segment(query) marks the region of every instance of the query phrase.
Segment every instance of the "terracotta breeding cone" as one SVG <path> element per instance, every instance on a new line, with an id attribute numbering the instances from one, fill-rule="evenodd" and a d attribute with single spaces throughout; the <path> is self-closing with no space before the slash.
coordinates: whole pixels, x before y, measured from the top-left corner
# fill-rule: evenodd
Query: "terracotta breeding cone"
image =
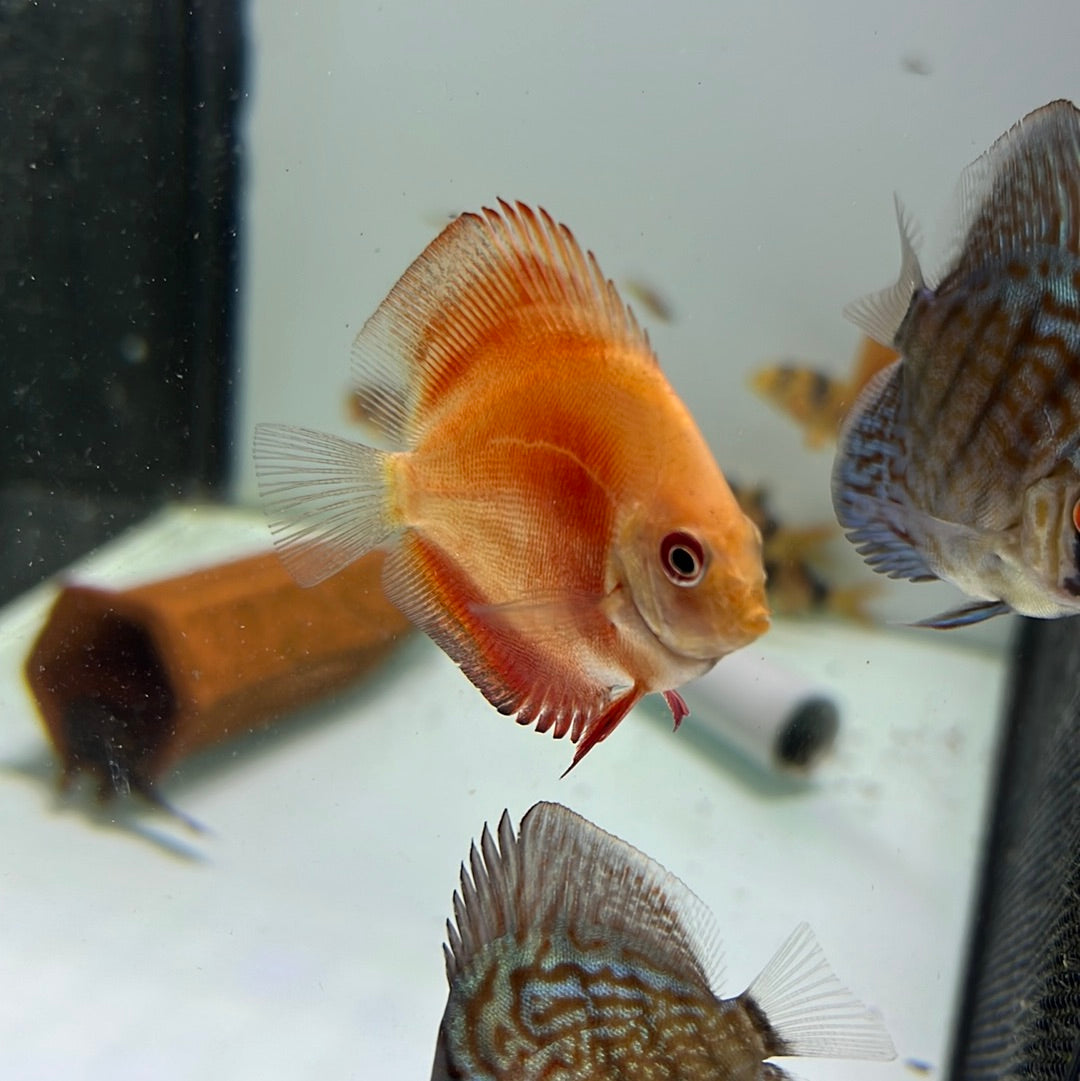
<path id="1" fill-rule="evenodd" d="M 64 785 L 80 770 L 95 774 L 103 797 L 136 789 L 156 800 L 153 784 L 180 759 L 204 747 L 267 726 L 286 713 L 355 681 L 379 663 L 410 628 L 408 621 L 384 596 L 380 579 L 384 555 L 376 551 L 315 588 L 302 589 L 289 576 L 274 552 L 121 591 L 70 585 L 62 590 L 28 659 L 25 671 L 62 767 Z"/>

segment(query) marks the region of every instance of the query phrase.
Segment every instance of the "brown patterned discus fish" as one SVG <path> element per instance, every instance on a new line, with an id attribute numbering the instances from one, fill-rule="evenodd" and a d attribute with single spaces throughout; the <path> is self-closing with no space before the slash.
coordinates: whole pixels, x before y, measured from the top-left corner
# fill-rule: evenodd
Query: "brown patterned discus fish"
<path id="1" fill-rule="evenodd" d="M 1080 112 L 1068 101 L 1056 101 L 1026 116 L 965 172 L 961 185 L 962 223 L 959 246 L 941 281 L 933 287 L 925 281 L 899 204 L 902 262 L 897 284 L 851 306 L 846 314 L 879 341 L 894 346 L 902 357 L 872 380 L 852 410 L 841 438 L 833 473 L 833 501 L 837 517 L 861 555 L 880 573 L 916 581 L 938 578 L 951 581 L 975 602 L 922 623 L 934 627 L 958 626 L 1010 611 L 1044 619 L 1080 613 Z"/>
<path id="2" fill-rule="evenodd" d="M 642 853 L 559 804 L 538 803 L 525 816 L 516 837 L 505 812 L 495 840 L 486 828 L 462 873 L 445 951 L 450 991 L 437 1042 L 431 1081 L 747 1081 L 788 1076 L 767 1059 L 788 1054 L 889 1060 L 896 1054 L 882 1024 L 838 984 L 806 924 L 797 929 L 748 989 L 733 999 L 720 999 L 714 991 L 719 942 L 708 910 L 680 881 Z"/>

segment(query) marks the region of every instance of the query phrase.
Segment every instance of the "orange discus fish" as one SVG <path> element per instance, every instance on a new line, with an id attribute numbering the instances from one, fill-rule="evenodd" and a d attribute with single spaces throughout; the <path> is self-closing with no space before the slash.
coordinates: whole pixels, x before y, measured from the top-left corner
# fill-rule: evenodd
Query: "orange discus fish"
<path id="1" fill-rule="evenodd" d="M 254 437 L 257 473 L 283 559 L 299 582 L 315 584 L 377 546 L 388 550 L 383 579 L 388 597 L 450 655 L 495 708 L 521 722 L 580 743 L 573 763 L 612 731 L 644 693 L 663 691 L 677 724 L 687 710 L 674 688 L 710 669 L 719 658 L 757 638 L 768 626 L 760 536 L 741 510 L 685 406 L 663 377 L 646 335 L 591 256 L 582 253 L 569 230 L 540 210 L 500 201 L 500 209 L 460 215 L 422 252 L 362 329 L 353 348 L 361 412 L 375 422 L 393 449 L 383 451 L 305 429 L 260 424 Z"/>

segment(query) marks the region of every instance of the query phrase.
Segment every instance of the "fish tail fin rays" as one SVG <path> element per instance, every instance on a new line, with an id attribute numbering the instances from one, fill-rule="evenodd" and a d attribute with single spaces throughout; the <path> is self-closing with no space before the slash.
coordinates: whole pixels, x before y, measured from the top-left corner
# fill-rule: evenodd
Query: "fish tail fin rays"
<path id="1" fill-rule="evenodd" d="M 894 284 L 874 293 L 869 294 L 847 305 L 843 311 L 844 316 L 882 346 L 891 348 L 915 293 L 924 287 L 925 283 L 915 248 L 916 232 L 898 196 L 894 196 L 901 247 L 901 264 L 898 278 Z"/>
<path id="2" fill-rule="evenodd" d="M 958 220 L 951 271 L 963 273 L 1043 248 L 1062 249 L 1080 256 L 1080 111 L 1070 102 L 1060 99 L 1031 112 L 1011 128 L 963 172 L 958 188 Z"/>
<path id="3" fill-rule="evenodd" d="M 356 559 L 383 543 L 395 530 L 389 506 L 389 454 L 318 431 L 282 425 L 260 424 L 255 430 L 254 455 L 260 494 L 281 559 L 295 580 L 303 586 L 312 586 L 334 575 Z"/>
<path id="4" fill-rule="evenodd" d="M 745 1005 L 754 1007 L 764 1020 L 767 1055 L 774 1056 L 829 1057 L 885 1061 L 895 1058 L 895 1047 L 881 1020 L 843 986 L 833 972 L 809 926 L 803 922 L 786 940 L 762 972 L 738 999 Z"/>
<path id="5" fill-rule="evenodd" d="M 508 357 L 521 343 L 531 342 L 534 355 L 536 334 L 550 335 L 553 346 L 566 336 L 590 339 L 605 347 L 620 346 L 655 362 L 647 336 L 591 254 L 582 252 L 568 227 L 556 223 L 544 210 L 499 200 L 499 208 L 459 215 L 411 265 L 356 338 L 353 348 L 353 372 L 363 411 L 399 446 L 412 446 L 422 430 L 427 409 L 462 382 L 477 364 L 491 364 L 493 349 Z M 548 369 L 566 350 L 540 350 Z"/>
<path id="6" fill-rule="evenodd" d="M 903 374 L 899 360 L 879 372 L 868 384 L 851 410 L 841 434 L 831 480 L 833 505 L 837 520 L 858 552 L 875 571 L 890 577 L 922 581 L 937 577 L 910 539 L 903 525 L 906 504 L 897 479 L 902 471 L 905 451 L 899 414 Z"/>
<path id="7" fill-rule="evenodd" d="M 537 803 L 525 814 L 516 837 L 508 815 L 504 811 L 494 838 L 486 826 L 478 848 L 474 843 L 467 866 L 462 865 L 461 888 L 454 898 L 454 922 L 448 922 L 448 940 L 444 949 L 450 981 L 488 943 L 509 934 L 522 938 L 531 931 L 549 932 L 556 926 L 584 942 L 621 936 L 632 937 L 648 957 L 680 977 L 707 986 L 719 976 L 719 932 L 708 909 L 681 881 L 649 857 L 558 803 Z"/>

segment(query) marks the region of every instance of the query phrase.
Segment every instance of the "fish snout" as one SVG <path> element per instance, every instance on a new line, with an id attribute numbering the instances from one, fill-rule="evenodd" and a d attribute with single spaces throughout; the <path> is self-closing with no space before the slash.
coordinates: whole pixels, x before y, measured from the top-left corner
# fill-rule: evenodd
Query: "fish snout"
<path id="1" fill-rule="evenodd" d="M 766 632 L 770 627 L 771 615 L 765 595 L 763 582 L 748 588 L 745 599 L 737 606 L 742 616 L 738 623 L 740 639 L 731 649 L 737 649 L 749 644 Z"/>

